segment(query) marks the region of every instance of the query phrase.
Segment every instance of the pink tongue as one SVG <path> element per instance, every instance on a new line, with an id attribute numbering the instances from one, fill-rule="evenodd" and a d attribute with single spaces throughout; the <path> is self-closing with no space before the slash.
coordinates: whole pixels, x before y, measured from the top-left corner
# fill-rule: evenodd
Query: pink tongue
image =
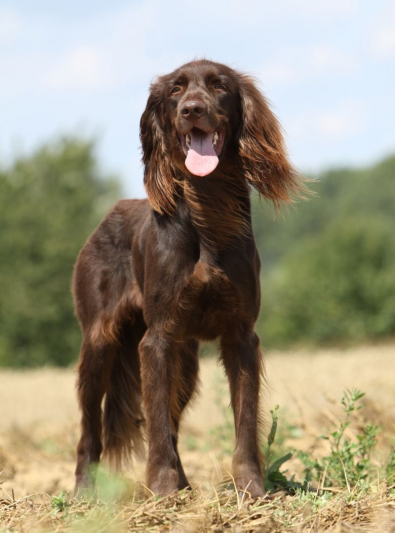
<path id="1" fill-rule="evenodd" d="M 218 164 L 219 160 L 212 145 L 213 133 L 205 133 L 197 134 L 191 131 L 190 135 L 191 137 L 191 143 L 185 162 L 187 169 L 193 174 L 197 176 L 205 176 L 211 173 L 215 169 Z"/>

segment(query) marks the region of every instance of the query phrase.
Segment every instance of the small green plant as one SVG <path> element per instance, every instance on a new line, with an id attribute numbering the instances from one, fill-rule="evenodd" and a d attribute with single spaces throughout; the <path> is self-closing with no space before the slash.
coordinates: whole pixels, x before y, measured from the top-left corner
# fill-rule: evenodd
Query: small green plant
<path id="1" fill-rule="evenodd" d="M 278 425 L 278 416 L 277 412 L 280 406 L 276 405 L 274 409 L 270 411 L 272 418 L 272 424 L 267 443 L 267 447 L 264 452 L 265 458 L 264 485 L 265 491 L 274 491 L 280 489 L 286 490 L 290 492 L 294 492 L 298 489 L 303 489 L 307 488 L 302 484 L 295 481 L 295 476 L 293 475 L 289 480 L 286 476 L 287 471 L 280 472 L 280 468 L 294 455 L 294 451 L 291 451 L 280 457 L 276 458 L 272 448 L 275 442 Z"/>
<path id="2" fill-rule="evenodd" d="M 395 485 L 395 443 L 394 443 L 391 448 L 389 457 L 386 466 L 386 476 L 387 482 L 393 489 Z"/>
<path id="3" fill-rule="evenodd" d="M 311 458 L 307 452 L 298 452 L 298 456 L 304 465 L 306 481 L 315 481 L 328 487 L 347 487 L 349 491 L 363 481 L 367 480 L 371 471 L 371 453 L 377 442 L 376 438 L 381 429 L 371 423 L 367 423 L 362 430 L 354 439 L 345 434 L 351 423 L 351 414 L 364 406 L 359 403 L 365 394 L 357 389 L 352 389 L 344 392 L 341 402 L 343 413 L 343 418 L 339 420 L 339 424 L 329 436 L 320 437 L 330 442 L 330 452 L 320 460 Z"/>
<path id="4" fill-rule="evenodd" d="M 288 478 L 285 471 L 279 470 L 294 454 L 294 450 L 277 457 L 272 450 L 278 427 L 278 405 L 271 411 L 272 419 L 272 425 L 266 450 L 265 490 L 286 490 L 292 493 L 309 492 L 310 483 L 317 483 L 320 488 L 325 487 L 329 488 L 336 487 L 347 488 L 349 492 L 356 487 L 365 491 L 370 487 L 369 481 L 373 470 L 371 459 L 372 452 L 377 444 L 377 436 L 381 429 L 370 422 L 366 423 L 360 432 L 354 435 L 349 429 L 352 422 L 352 414 L 364 407 L 360 402 L 365 393 L 357 389 L 346 389 L 341 400 L 343 414 L 334 430 L 328 435 L 320 438 L 329 441 L 329 453 L 320 459 L 313 457 L 309 453 L 298 451 L 297 454 L 305 469 L 303 482 L 295 482 L 295 476 Z M 390 485 L 394 485 L 395 459 L 395 446 L 391 451 L 386 467 L 386 477 Z"/>
<path id="5" fill-rule="evenodd" d="M 365 394 L 357 389 L 346 389 L 342 395 L 341 404 L 343 413 L 333 431 L 326 435 L 319 437 L 329 442 L 329 453 L 323 457 L 319 459 L 306 452 L 298 451 L 297 455 L 304 467 L 304 477 L 301 482 L 295 480 L 295 475 L 287 476 L 287 471 L 282 469 L 283 465 L 294 456 L 295 451 L 286 451 L 285 442 L 290 435 L 296 436 L 295 427 L 291 424 L 287 424 L 285 430 L 279 431 L 279 405 L 271 410 L 272 422 L 266 448 L 262 451 L 265 457 L 264 478 L 264 487 L 266 491 L 284 490 L 294 494 L 301 491 L 308 492 L 312 486 L 331 488 L 346 488 L 350 493 L 354 486 L 367 491 L 370 486 L 369 482 L 373 469 L 371 459 L 372 452 L 377 444 L 377 436 L 382 429 L 369 421 L 359 432 L 351 431 L 352 415 L 363 408 L 361 401 Z M 234 427 L 231 409 L 225 402 L 224 388 L 217 385 L 217 402 L 223 413 L 224 422 L 209 432 L 215 437 L 216 445 L 220 446 L 224 455 L 230 455 L 234 447 Z M 395 461 L 395 447 L 391 453 L 386 469 L 386 476 L 389 484 L 394 484 Z"/>
<path id="6" fill-rule="evenodd" d="M 62 512 L 66 517 L 67 513 L 69 504 L 67 500 L 68 493 L 62 490 L 57 496 L 53 496 L 51 500 L 51 507 L 53 508 L 55 513 Z"/>

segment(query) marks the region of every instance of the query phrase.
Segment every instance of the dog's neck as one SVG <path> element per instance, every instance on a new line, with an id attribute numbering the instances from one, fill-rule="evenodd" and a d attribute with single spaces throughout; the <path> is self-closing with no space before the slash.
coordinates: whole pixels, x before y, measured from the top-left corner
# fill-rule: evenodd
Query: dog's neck
<path id="1" fill-rule="evenodd" d="M 218 173 L 205 177 L 196 177 L 192 176 L 188 179 L 184 180 L 182 193 L 185 204 L 202 245 L 207 248 L 218 252 L 234 246 L 240 238 L 252 236 L 250 193 L 249 187 L 244 178 L 234 171 L 229 171 L 225 174 Z"/>

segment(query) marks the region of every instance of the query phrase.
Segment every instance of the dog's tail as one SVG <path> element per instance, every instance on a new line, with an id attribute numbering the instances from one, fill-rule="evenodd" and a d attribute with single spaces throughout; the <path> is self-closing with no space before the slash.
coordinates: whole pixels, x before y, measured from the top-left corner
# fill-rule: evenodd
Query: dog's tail
<path id="1" fill-rule="evenodd" d="M 132 455 L 143 458 L 145 450 L 143 430 L 144 420 L 141 391 L 140 367 L 138 351 L 138 344 L 141 337 L 133 327 L 123 329 L 120 336 L 121 340 L 112 370 L 110 387 L 105 398 L 103 422 L 103 454 L 105 459 L 109 461 L 111 466 L 119 470 L 123 464 L 131 460 Z"/>

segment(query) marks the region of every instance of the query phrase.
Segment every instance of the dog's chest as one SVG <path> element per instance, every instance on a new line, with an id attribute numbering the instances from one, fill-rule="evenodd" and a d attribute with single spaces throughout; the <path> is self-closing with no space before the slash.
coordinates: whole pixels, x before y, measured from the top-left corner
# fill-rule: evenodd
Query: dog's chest
<path id="1" fill-rule="evenodd" d="M 224 271 L 199 261 L 192 272 L 185 281 L 178 300 L 178 323 L 181 327 L 181 331 L 185 331 L 198 338 L 210 340 L 221 334 L 228 326 L 233 317 L 240 308 L 242 296 L 238 287 L 227 275 Z"/>

